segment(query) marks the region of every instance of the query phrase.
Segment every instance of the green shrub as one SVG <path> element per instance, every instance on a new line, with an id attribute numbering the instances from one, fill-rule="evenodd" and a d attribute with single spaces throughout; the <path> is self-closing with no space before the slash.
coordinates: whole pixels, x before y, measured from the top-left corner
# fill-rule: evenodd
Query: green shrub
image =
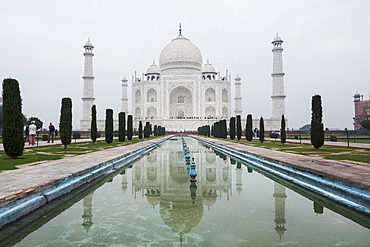
<path id="1" fill-rule="evenodd" d="M 74 132 L 72 135 L 73 139 L 80 139 L 81 137 L 81 133 L 77 132 Z"/>
<path id="2" fill-rule="evenodd" d="M 336 142 L 337 140 L 337 136 L 330 136 L 330 141 Z"/>
<path id="3" fill-rule="evenodd" d="M 274 133 L 270 133 L 269 136 L 271 138 L 278 138 L 279 136 L 279 134 L 272 132 Z"/>
<path id="4" fill-rule="evenodd" d="M 294 135 L 294 139 L 298 139 L 298 135 Z"/>
<path id="5" fill-rule="evenodd" d="M 48 141 L 48 135 L 42 135 L 42 141 Z"/>

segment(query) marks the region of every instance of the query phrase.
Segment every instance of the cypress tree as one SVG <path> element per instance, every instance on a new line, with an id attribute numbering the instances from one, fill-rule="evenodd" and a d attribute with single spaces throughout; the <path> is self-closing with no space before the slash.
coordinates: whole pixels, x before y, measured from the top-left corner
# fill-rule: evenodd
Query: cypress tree
<path id="1" fill-rule="evenodd" d="M 281 142 L 284 146 L 284 144 L 286 141 L 286 124 L 284 115 L 282 115 L 281 124 Z"/>
<path id="2" fill-rule="evenodd" d="M 112 143 L 113 141 L 113 110 L 111 109 L 106 109 L 105 129 L 105 141 L 108 143 Z"/>
<path id="3" fill-rule="evenodd" d="M 246 140 L 250 141 L 248 142 L 252 141 L 253 137 L 252 122 L 252 116 L 253 115 L 249 114 L 247 115 L 246 130 L 245 137 L 246 135 Z"/>
<path id="4" fill-rule="evenodd" d="M 124 142 L 125 140 L 125 124 L 126 126 L 125 122 L 126 122 L 125 116 L 125 112 L 121 112 L 118 114 L 119 120 L 119 125 L 118 134 L 118 138 L 119 142 Z"/>
<path id="5" fill-rule="evenodd" d="M 151 129 L 150 122 L 146 122 L 146 124 L 144 130 L 144 138 L 148 138 L 150 137 Z"/>
<path id="6" fill-rule="evenodd" d="M 20 93 L 19 84 L 17 80 L 9 78 L 3 80 L 3 86 L 2 84 L 3 92 L 3 146 L 6 154 L 13 159 L 15 159 L 23 154 L 24 143 L 23 134 L 23 124 L 22 105 L 22 101 Z"/>
<path id="7" fill-rule="evenodd" d="M 322 114 L 323 116 L 321 97 L 320 95 L 314 95 L 312 98 L 312 104 L 311 111 L 312 109 L 311 124 L 311 144 L 316 148 L 314 149 L 319 149 L 324 143 L 324 127 L 322 121 Z"/>
<path id="8" fill-rule="evenodd" d="M 154 136 L 158 136 L 158 130 L 157 125 L 154 125 Z"/>
<path id="9" fill-rule="evenodd" d="M 60 123 L 60 137 L 61 141 L 64 146 L 64 150 L 67 150 L 67 146 L 71 143 L 72 133 L 72 100 L 69 98 L 62 98 L 61 106 Z"/>
<path id="10" fill-rule="evenodd" d="M 138 137 L 140 139 L 144 138 L 143 137 L 143 132 L 142 121 L 139 121 Z"/>
<path id="11" fill-rule="evenodd" d="M 230 135 L 230 139 L 234 140 L 235 138 L 235 117 L 231 117 L 230 120 L 229 126 L 230 130 L 230 134 L 228 135 Z"/>
<path id="12" fill-rule="evenodd" d="M 226 139 L 227 137 L 227 122 L 225 119 L 221 121 L 222 136 L 222 138 Z"/>
<path id="13" fill-rule="evenodd" d="M 132 140 L 133 134 L 133 120 L 132 115 L 128 115 L 127 124 L 127 138 L 128 140 Z"/>
<path id="14" fill-rule="evenodd" d="M 264 120 L 262 116 L 260 119 L 260 124 L 259 139 L 262 144 L 264 141 L 264 136 L 265 135 L 264 131 L 265 133 L 264 128 Z"/>
<path id="15" fill-rule="evenodd" d="M 96 105 L 93 105 L 92 108 L 92 112 L 91 117 L 92 115 L 91 124 L 91 140 L 95 143 L 97 139 L 97 118 Z"/>
<path id="16" fill-rule="evenodd" d="M 242 135 L 241 119 L 241 116 L 239 115 L 236 116 L 237 124 L 237 139 L 240 140 Z"/>

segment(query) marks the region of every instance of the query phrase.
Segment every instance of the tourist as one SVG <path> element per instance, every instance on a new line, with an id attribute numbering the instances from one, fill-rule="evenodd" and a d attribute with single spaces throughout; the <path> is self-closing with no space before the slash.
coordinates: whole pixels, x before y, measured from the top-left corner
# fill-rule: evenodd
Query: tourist
<path id="1" fill-rule="evenodd" d="M 35 145 L 36 132 L 36 128 L 35 121 L 32 121 L 30 126 L 29 127 L 29 144 L 31 145 Z"/>
<path id="2" fill-rule="evenodd" d="M 29 141 L 29 126 L 28 123 L 25 127 L 24 133 L 25 137 L 24 135 L 24 141 L 27 142 Z"/>
<path id="3" fill-rule="evenodd" d="M 52 144 L 54 142 L 55 130 L 55 128 L 51 122 L 50 121 L 49 128 L 48 139 L 47 143 L 50 143 L 50 139 L 52 140 Z"/>

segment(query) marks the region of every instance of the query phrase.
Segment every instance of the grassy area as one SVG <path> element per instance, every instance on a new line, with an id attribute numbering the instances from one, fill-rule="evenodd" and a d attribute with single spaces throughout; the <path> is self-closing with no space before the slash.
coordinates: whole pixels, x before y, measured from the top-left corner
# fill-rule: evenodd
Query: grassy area
<path id="1" fill-rule="evenodd" d="M 149 140 L 147 139 L 139 139 L 135 136 L 131 141 L 119 142 L 115 139 L 113 143 L 109 144 L 104 141 L 98 141 L 94 143 L 90 142 L 82 143 L 76 143 L 72 142 L 68 147 L 68 151 L 64 151 L 63 145 L 53 146 L 46 146 L 30 148 L 24 149 L 23 155 L 16 159 L 12 159 L 7 156 L 4 151 L 0 151 L 0 171 L 2 170 L 17 169 L 17 166 L 26 164 L 31 165 L 36 165 L 44 162 L 63 158 L 69 156 L 75 156 L 111 148 L 121 146 L 127 145 L 135 143 L 142 141 Z M 152 136 L 148 139 L 152 139 L 157 138 Z"/>
<path id="2" fill-rule="evenodd" d="M 283 144 L 278 141 L 265 141 L 264 143 L 260 143 L 260 141 L 255 139 L 251 142 L 248 142 L 245 138 L 240 140 L 232 140 L 228 138 L 225 140 L 229 141 L 262 148 L 291 153 L 299 154 L 309 156 L 318 156 L 326 159 L 337 160 L 345 160 L 358 162 L 362 162 L 370 164 L 370 150 L 342 147 L 322 146 L 319 150 L 315 150 L 313 146 L 309 144 L 287 143 Z"/>

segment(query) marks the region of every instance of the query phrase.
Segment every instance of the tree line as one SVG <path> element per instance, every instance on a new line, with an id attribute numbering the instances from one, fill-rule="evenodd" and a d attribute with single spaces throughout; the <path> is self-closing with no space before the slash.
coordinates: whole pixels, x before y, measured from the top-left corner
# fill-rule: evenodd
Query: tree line
<path id="1" fill-rule="evenodd" d="M 237 114 L 236 118 L 232 116 L 229 121 L 229 131 L 227 128 L 227 124 L 225 119 L 214 123 L 212 126 L 206 125 L 198 128 L 198 134 L 210 137 L 211 136 L 218 138 L 227 138 L 228 134 L 230 139 L 234 140 L 236 137 L 239 141 L 242 136 L 241 120 L 241 116 Z M 321 97 L 320 95 L 315 95 L 312 97 L 311 106 L 312 115 L 311 118 L 311 143 L 316 150 L 323 146 L 324 142 L 324 126 L 322 122 L 322 114 L 323 116 Z M 254 133 L 252 123 L 252 115 L 248 114 L 246 118 L 245 134 L 245 139 L 250 142 L 253 140 Z M 284 145 L 286 142 L 286 121 L 284 115 L 281 116 L 280 138 L 280 142 Z M 259 131 L 257 135 L 261 143 L 263 143 L 265 139 L 264 120 L 261 116 L 259 123 Z M 370 120 L 363 120 L 363 127 L 365 127 L 367 123 L 366 121 L 369 121 L 369 130 L 370 128 Z"/>
<path id="2" fill-rule="evenodd" d="M 25 143 L 23 132 L 24 123 L 28 121 L 22 113 L 22 102 L 19 83 L 16 79 L 8 78 L 3 80 L 2 89 L 3 104 L 0 110 L 0 123 L 2 127 L 3 146 L 6 155 L 14 159 L 22 156 Z M 65 150 L 66 150 L 72 139 L 72 99 L 67 97 L 61 99 L 60 122 L 59 121 L 60 129 L 60 138 Z M 132 115 L 128 115 L 126 124 L 125 112 L 118 113 L 119 119 L 118 141 L 125 141 L 125 139 L 131 140 L 133 136 L 133 124 Z M 142 123 L 140 120 L 138 134 L 139 139 L 151 137 L 149 135 L 160 136 L 165 135 L 165 127 L 155 125 L 153 130 L 152 126 L 149 121 L 145 123 L 144 129 L 142 129 Z M 105 141 L 109 143 L 113 142 L 113 109 L 106 109 L 105 130 Z M 91 109 L 92 118 L 91 121 L 91 138 L 93 142 L 96 142 L 98 135 L 96 115 L 96 107 L 94 104 Z M 30 118 L 28 122 L 35 121 L 38 129 L 42 127 L 42 121 L 37 118 Z"/>

